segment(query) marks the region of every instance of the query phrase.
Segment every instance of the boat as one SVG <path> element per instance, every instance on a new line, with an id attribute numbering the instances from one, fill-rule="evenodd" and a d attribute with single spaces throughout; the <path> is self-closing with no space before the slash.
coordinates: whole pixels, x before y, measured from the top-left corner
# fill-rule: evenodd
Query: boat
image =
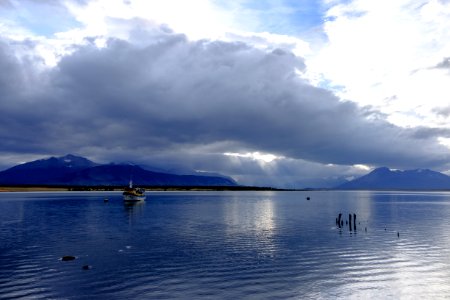
<path id="1" fill-rule="evenodd" d="M 145 190 L 146 189 L 134 187 L 133 186 L 132 180 L 130 180 L 129 186 L 125 188 L 123 194 L 123 198 L 125 202 L 137 202 L 142 201 L 146 199 Z"/>

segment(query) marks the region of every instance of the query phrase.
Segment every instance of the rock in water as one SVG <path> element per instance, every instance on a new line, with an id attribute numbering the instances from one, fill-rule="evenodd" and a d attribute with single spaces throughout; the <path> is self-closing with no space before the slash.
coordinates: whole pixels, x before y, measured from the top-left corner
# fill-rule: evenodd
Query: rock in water
<path id="1" fill-rule="evenodd" d="M 71 261 L 76 259 L 76 258 L 75 256 L 67 255 L 68 256 L 64 256 L 60 259 L 63 261 Z"/>

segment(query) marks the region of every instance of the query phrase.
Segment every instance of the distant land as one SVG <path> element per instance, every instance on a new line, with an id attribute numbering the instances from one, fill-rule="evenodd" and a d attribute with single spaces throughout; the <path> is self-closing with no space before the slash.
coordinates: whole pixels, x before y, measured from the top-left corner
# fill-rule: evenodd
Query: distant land
<path id="1" fill-rule="evenodd" d="M 47 189 L 54 190 L 62 189 L 77 190 L 111 190 L 122 189 L 132 179 L 134 185 L 157 190 L 285 190 L 272 187 L 261 187 L 241 186 L 231 178 L 220 174 L 209 173 L 191 174 L 176 174 L 160 171 L 148 166 L 143 166 L 127 163 L 119 163 L 99 164 L 82 157 L 69 154 L 64 156 L 46 158 L 21 164 L 0 172 L 0 191 L 14 191 L 43 190 Z M 450 190 L 450 176 L 434 171 L 426 169 L 404 170 L 392 170 L 386 167 L 376 169 L 365 175 L 331 188 L 339 190 Z M 324 189 L 311 187 L 306 189 L 289 189 L 292 190 L 322 190 Z"/>
<path id="2" fill-rule="evenodd" d="M 118 187 L 128 185 L 131 178 L 134 184 L 140 186 L 163 186 L 170 187 L 174 186 L 199 187 L 240 187 L 232 178 L 220 175 L 215 176 L 201 175 L 182 175 L 158 172 L 147 170 L 140 166 L 131 164 L 99 164 L 82 157 L 69 154 L 61 157 L 51 157 L 21 164 L 0 172 L 0 186 L 41 186 L 56 187 L 61 186 L 84 187 Z"/>
<path id="3" fill-rule="evenodd" d="M 399 170 L 391 170 L 386 167 L 380 167 L 365 175 L 340 185 L 336 187 L 336 189 L 349 190 L 450 190 L 450 177 L 441 173 L 427 169 L 423 169 L 407 170 L 403 171 Z"/>

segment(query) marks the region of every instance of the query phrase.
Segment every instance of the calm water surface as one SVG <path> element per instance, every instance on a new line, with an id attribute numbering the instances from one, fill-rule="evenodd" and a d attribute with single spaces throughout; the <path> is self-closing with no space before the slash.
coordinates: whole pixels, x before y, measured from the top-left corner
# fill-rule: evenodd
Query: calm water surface
<path id="1" fill-rule="evenodd" d="M 61 193 L 0 193 L 0 299 L 272 299 L 333 299 L 337 298 L 418 299 L 450 298 L 450 193 L 376 192 L 149 192 L 147 202 L 133 206 L 124 206 L 120 193 L 84 192 Z M 351 232 L 345 222 L 350 212 L 357 215 L 357 228 Z M 345 216 L 343 229 L 336 228 L 335 219 L 340 212 Z M 72 261 L 60 261 L 63 255 L 72 255 L 77 258 Z M 90 269 L 84 270 L 86 264 Z"/>

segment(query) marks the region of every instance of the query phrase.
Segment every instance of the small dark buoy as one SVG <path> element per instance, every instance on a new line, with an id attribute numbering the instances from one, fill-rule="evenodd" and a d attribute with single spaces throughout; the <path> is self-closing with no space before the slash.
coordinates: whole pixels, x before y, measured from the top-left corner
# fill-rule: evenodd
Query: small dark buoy
<path id="1" fill-rule="evenodd" d="M 397 236 L 399 239 L 399 232 L 397 232 Z"/>
<path id="2" fill-rule="evenodd" d="M 367 227 L 365 227 L 365 232 L 367 232 Z"/>
<path id="3" fill-rule="evenodd" d="M 306 197 L 306 200 L 310 200 L 310 197 Z"/>
<path id="4" fill-rule="evenodd" d="M 88 270 L 92 269 L 92 266 L 88 265 L 83 265 L 82 268 L 84 270 Z"/>
<path id="5" fill-rule="evenodd" d="M 71 261 L 76 259 L 76 258 L 75 256 L 67 255 L 68 256 L 64 256 L 60 259 L 63 261 Z"/>

